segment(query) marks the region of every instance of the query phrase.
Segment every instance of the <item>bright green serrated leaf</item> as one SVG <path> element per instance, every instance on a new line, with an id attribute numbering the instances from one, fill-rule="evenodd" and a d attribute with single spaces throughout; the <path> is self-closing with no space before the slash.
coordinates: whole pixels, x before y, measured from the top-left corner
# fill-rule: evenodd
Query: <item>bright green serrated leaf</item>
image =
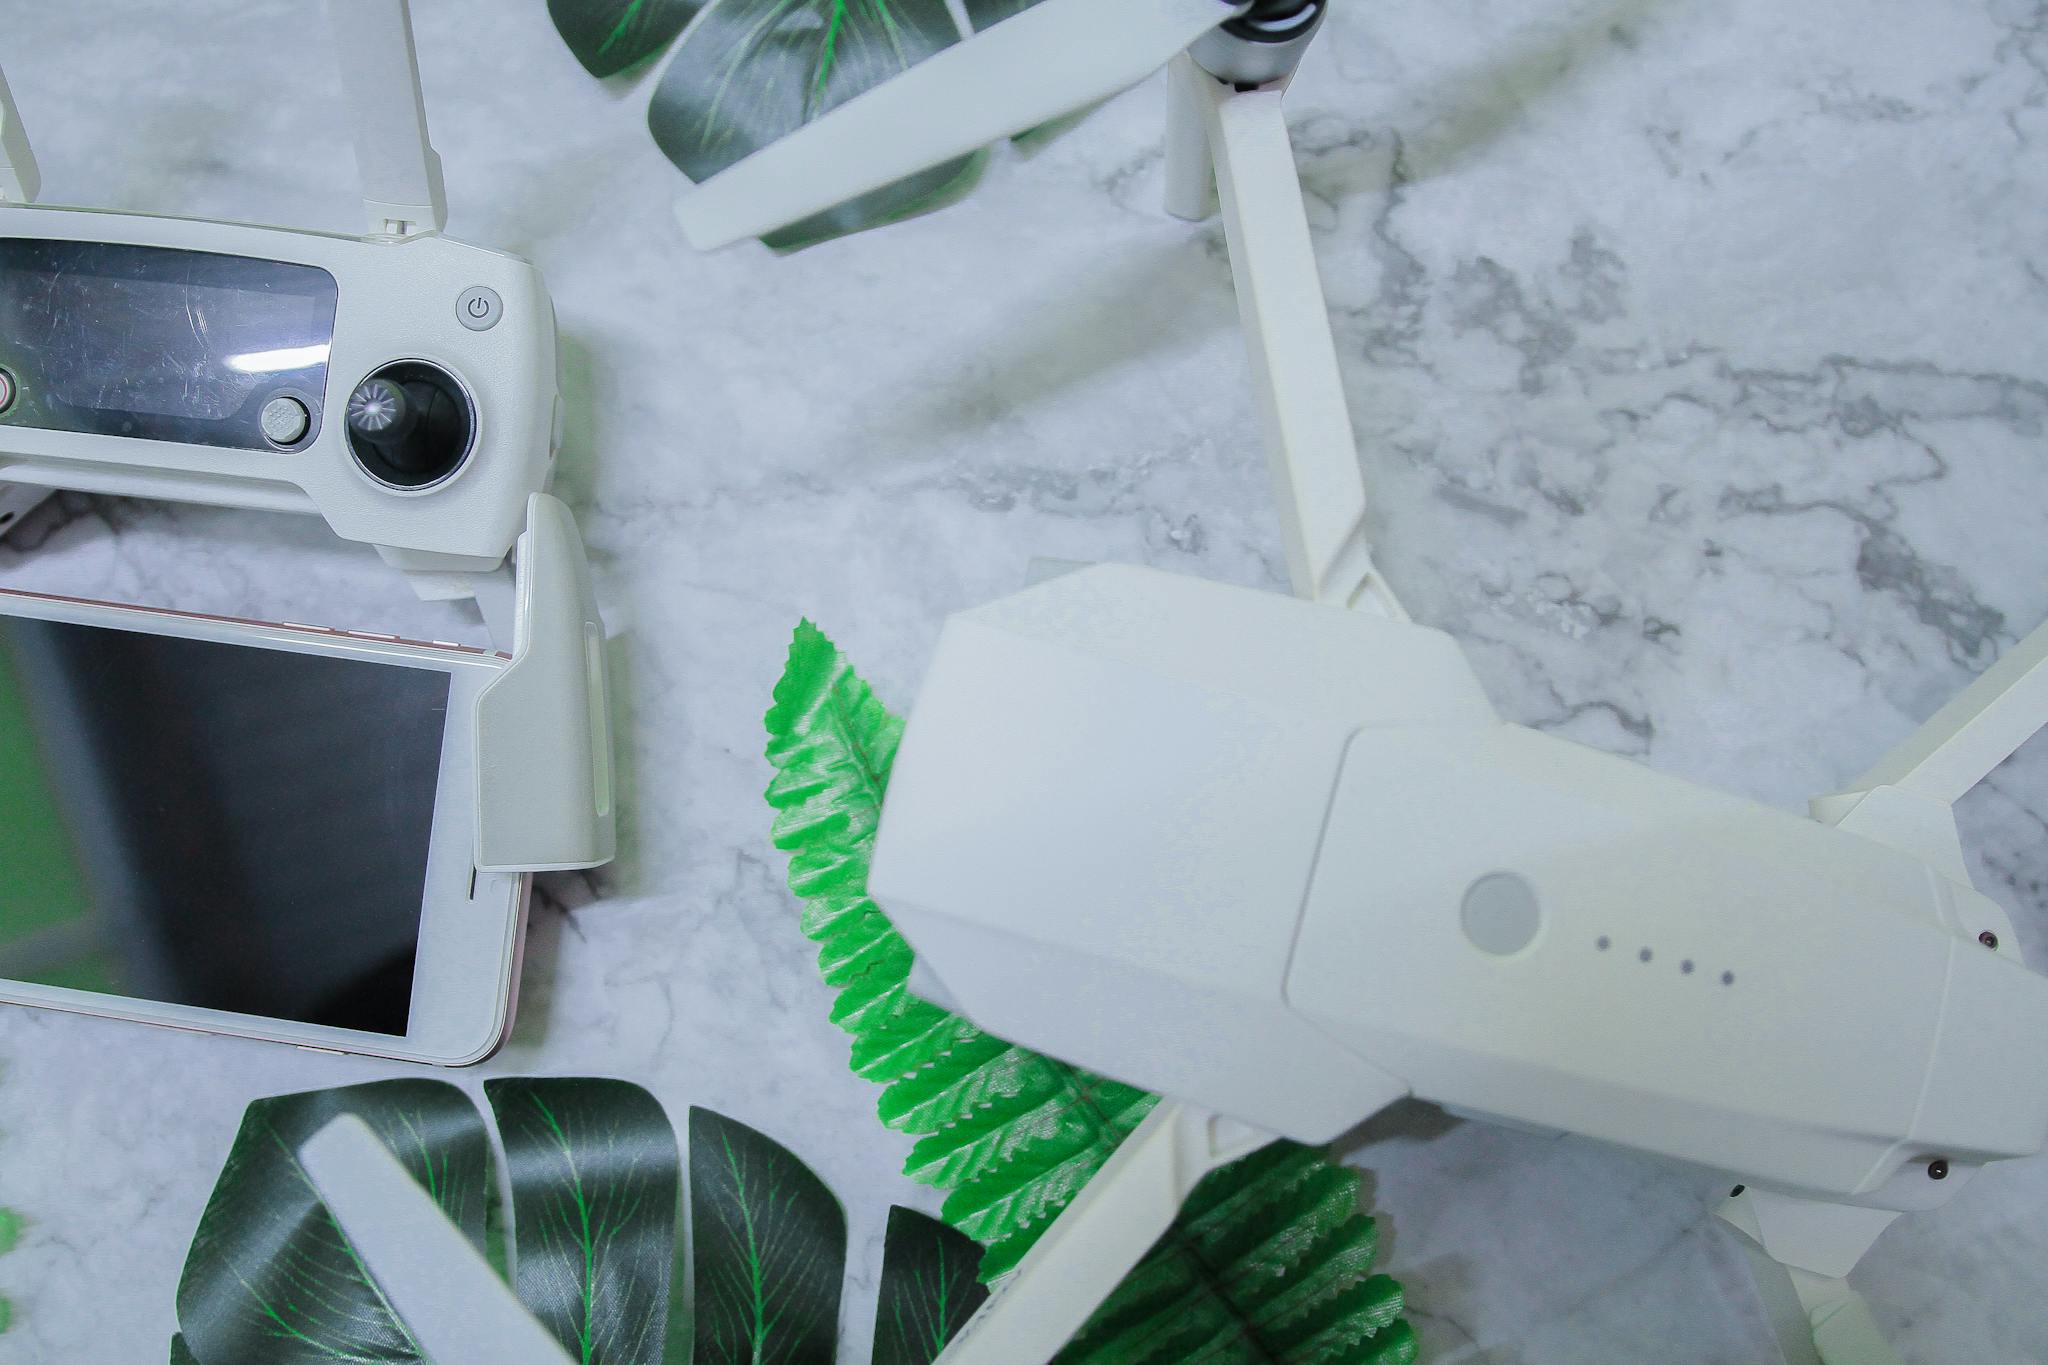
<path id="1" fill-rule="evenodd" d="M 418 1345 L 391 1309 L 297 1161 L 298 1147 L 334 1117 L 352 1113 L 363 1119 L 478 1250 L 483 1249 L 485 1209 L 491 1190 L 491 1151 L 482 1117 L 461 1090 L 440 1081 L 402 1079 L 259 1100 L 249 1105 L 193 1239 L 177 1292 L 179 1323 L 190 1353 L 207 1362 L 260 1362 L 264 1365 L 310 1365 L 314 1362 L 393 1365 L 423 1360 Z"/>
<path id="2" fill-rule="evenodd" d="M 580 1365 L 658 1365 L 663 1358 L 680 1193 L 680 1160 L 672 1126 L 658 1101 L 637 1084 L 598 1078 L 516 1078 L 488 1080 L 484 1091 L 499 1125 L 510 1179 L 516 1293 Z"/>
<path id="3" fill-rule="evenodd" d="M 624 70 L 663 50 L 687 25 L 707 0 L 549 0 L 548 9 L 556 28 L 574 56 L 593 76 L 606 77 Z"/>
<path id="4" fill-rule="evenodd" d="M 679 43 L 649 106 L 649 127 L 662 151 L 693 181 L 702 181 L 826 112 L 959 41 L 960 31 L 944 0 L 716 0 Z M 980 159 L 976 155 L 946 162 L 765 237 L 770 246 L 787 249 L 876 226 L 923 211 L 969 180 Z"/>
<path id="5" fill-rule="evenodd" d="M 1008 1044 L 907 994 L 910 954 L 866 892 L 867 868 L 901 728 L 823 633 L 807 621 L 799 626 L 767 720 L 775 845 L 791 853 L 790 886 L 804 904 L 802 931 L 818 943 L 821 972 L 840 993 L 831 1017 L 852 1035 L 856 1072 L 885 1086 L 878 1109 L 889 1126 L 921 1136 L 907 1168 L 913 1176 L 948 1189 L 946 1221 L 990 1245 L 980 1271 L 985 1280 L 1009 1271 L 1150 1109 L 1155 1097 Z M 1057 1359 L 1066 1365 L 1406 1365 L 1417 1351 L 1397 1282 L 1370 1272 L 1378 1248 L 1374 1223 L 1359 1212 L 1359 1176 L 1309 1149 L 1281 1143 L 1209 1176 L 1189 1199 L 1174 1225 Z"/>
<path id="6" fill-rule="evenodd" d="M 871 1365 L 930 1365 L 989 1296 L 979 1277 L 981 1246 L 943 1223 L 903 1207 L 891 1207 L 887 1228 Z"/>
<path id="7" fill-rule="evenodd" d="M 815 1174 L 788 1150 L 746 1125 L 695 1107 L 689 1114 L 690 1217 L 695 1268 L 695 1365 L 833 1365 L 846 1246 L 845 1217 L 837 1201 Z"/>

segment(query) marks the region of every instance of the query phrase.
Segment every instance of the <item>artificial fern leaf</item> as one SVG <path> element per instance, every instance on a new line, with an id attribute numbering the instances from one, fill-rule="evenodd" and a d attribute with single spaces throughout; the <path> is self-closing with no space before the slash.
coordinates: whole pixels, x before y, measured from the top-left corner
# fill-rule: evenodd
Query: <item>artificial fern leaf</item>
<path id="1" fill-rule="evenodd" d="M 817 944 L 821 974 L 839 993 L 830 1017 L 851 1036 L 854 1072 L 883 1086 L 877 1109 L 888 1126 L 918 1137 L 906 1173 L 946 1191 L 944 1219 L 986 1246 L 981 1277 L 992 1280 L 1010 1270 L 1151 1109 L 1157 1097 L 1007 1043 L 908 993 L 912 952 L 865 892 L 868 861 L 902 728 L 816 625 L 800 623 L 767 720 L 774 844 L 791 855 L 790 888 L 803 902 L 802 931 Z M 1397 1282 L 1370 1272 L 1378 1249 L 1374 1221 L 1360 1213 L 1358 1176 L 1309 1149 L 1283 1142 L 1214 1173 L 1194 1191 L 1174 1225 L 1057 1359 L 1064 1365 L 1406 1365 L 1417 1353 Z"/>

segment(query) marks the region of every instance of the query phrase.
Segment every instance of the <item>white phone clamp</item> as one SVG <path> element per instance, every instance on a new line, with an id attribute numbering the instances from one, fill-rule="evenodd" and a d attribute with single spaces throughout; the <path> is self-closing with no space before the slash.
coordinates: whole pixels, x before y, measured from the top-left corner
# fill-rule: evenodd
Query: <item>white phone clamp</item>
<path id="1" fill-rule="evenodd" d="M 327 8 L 353 122 L 369 230 L 362 238 L 265 226 L 36 206 L 37 167 L 5 82 L 0 80 L 0 532 L 50 490 L 65 489 L 319 514 L 341 538 L 372 545 L 429 599 L 469 596 L 476 576 L 498 569 L 524 526 L 528 497 L 549 487 L 559 435 L 556 336 L 552 300 L 531 262 L 440 236 L 446 215 L 439 160 L 428 139 L 407 0 L 329 0 Z"/>
<path id="2" fill-rule="evenodd" d="M 589 868 L 610 862 L 615 853 L 615 811 L 605 635 L 581 539 L 569 508 L 551 495 L 535 493 L 527 501 L 527 526 L 516 547 L 516 608 L 511 657 L 503 674 L 477 697 L 477 866 L 486 872 L 552 871 Z"/>

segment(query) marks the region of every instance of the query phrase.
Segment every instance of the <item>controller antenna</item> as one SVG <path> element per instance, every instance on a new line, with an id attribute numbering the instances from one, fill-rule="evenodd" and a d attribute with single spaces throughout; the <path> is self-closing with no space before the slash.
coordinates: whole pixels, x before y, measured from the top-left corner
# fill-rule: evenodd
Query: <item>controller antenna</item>
<path id="1" fill-rule="evenodd" d="M 398 238 L 441 231 L 446 221 L 445 189 L 440 159 L 430 143 L 407 0 L 327 0 L 327 11 L 353 127 L 356 157 L 371 232 Z"/>
<path id="2" fill-rule="evenodd" d="M 39 169 L 3 73 L 0 73 L 0 202 L 34 203 L 40 190 Z"/>

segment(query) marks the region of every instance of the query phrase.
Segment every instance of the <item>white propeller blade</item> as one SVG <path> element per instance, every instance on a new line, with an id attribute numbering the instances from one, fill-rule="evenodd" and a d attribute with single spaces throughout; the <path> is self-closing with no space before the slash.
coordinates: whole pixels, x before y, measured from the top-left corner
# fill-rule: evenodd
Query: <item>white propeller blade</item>
<path id="1" fill-rule="evenodd" d="M 1250 0 L 1042 0 L 1039 4 L 937 54 L 901 75 L 849 101 L 682 195 L 676 212 L 691 243 L 701 250 L 768 233 L 911 175 L 1088 105 L 1136 84 L 1212 29 L 1248 10 Z"/>
<path id="2" fill-rule="evenodd" d="M 298 1157 L 307 1177 L 355 1249 L 382 1295 L 430 1360 L 445 1365 L 572 1365 L 571 1358 L 522 1304 L 365 1123 L 353 1114 L 332 1119 L 300 1147 Z"/>

